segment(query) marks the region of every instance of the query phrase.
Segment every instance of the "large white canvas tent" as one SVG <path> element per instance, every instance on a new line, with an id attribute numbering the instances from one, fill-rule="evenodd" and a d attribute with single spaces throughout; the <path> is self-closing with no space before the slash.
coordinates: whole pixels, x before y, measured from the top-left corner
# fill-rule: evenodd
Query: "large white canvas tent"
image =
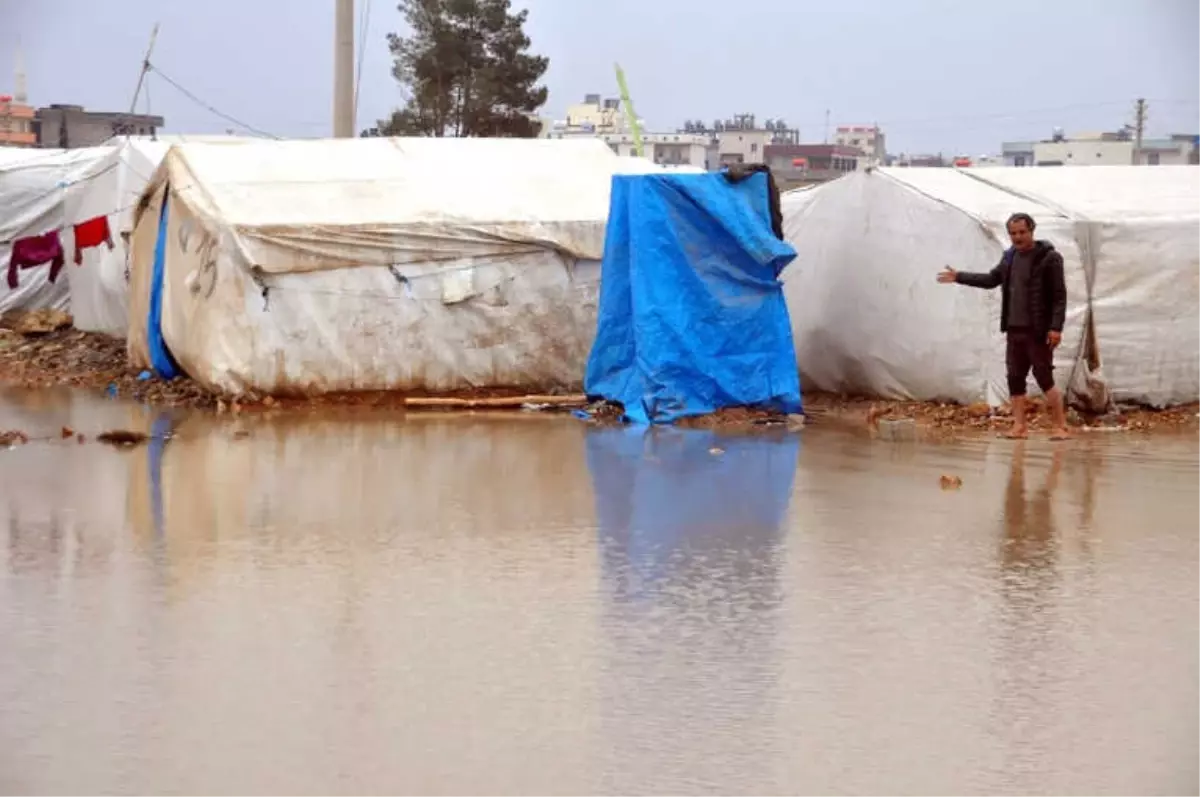
<path id="1" fill-rule="evenodd" d="M 0 271 L 4 271 L 4 278 L 0 278 L 0 311 L 50 309 L 65 310 L 69 308 L 69 275 L 72 268 L 73 242 L 70 226 L 77 222 L 68 211 L 68 199 L 90 169 L 105 156 L 106 148 L 101 147 L 66 150 L 0 147 Z M 24 237 L 41 235 L 58 230 L 67 263 L 52 284 L 49 280 L 50 266 L 18 271 L 18 287 L 10 288 L 7 278 L 13 242 Z"/>
<path id="2" fill-rule="evenodd" d="M 114 248 L 96 247 L 84 250 L 82 267 L 70 270 L 70 308 L 76 328 L 119 336 L 126 335 L 128 316 L 129 243 L 137 203 L 147 184 L 173 143 L 192 142 L 235 144 L 255 139 L 231 136 L 191 136 L 169 135 L 155 137 L 118 137 L 106 142 L 104 155 L 95 162 L 66 198 L 66 216 L 77 223 L 101 215 L 108 216 L 114 244 Z"/>
<path id="3" fill-rule="evenodd" d="M 657 170 L 650 162 L 618 157 L 600 140 L 372 139 L 265 142 L 232 147 L 188 143 L 171 148 L 148 188 L 135 225 L 128 335 L 129 354 L 136 364 L 158 366 L 166 351 L 187 374 L 209 387 L 227 392 L 314 393 L 360 390 L 449 390 L 479 386 L 546 387 L 579 383 L 594 332 L 599 274 L 612 175 Z"/>
<path id="4" fill-rule="evenodd" d="M 1069 300 L 1064 340 L 1056 353 L 1056 381 L 1077 398 L 1095 404 L 1112 399 L 1163 407 L 1200 398 L 1200 170 L 1193 167 L 1114 167 L 1087 168 L 885 169 L 856 173 L 813 189 L 785 194 L 782 201 L 786 236 L 800 255 L 783 277 L 796 340 L 797 358 L 807 388 L 897 398 L 1003 402 L 1007 397 L 1004 374 L 1004 342 L 999 330 L 1000 293 L 935 284 L 936 273 L 946 265 L 969 271 L 989 271 L 1009 244 L 1004 223 L 1012 212 L 1029 212 L 1037 221 L 1036 237 L 1051 240 L 1063 255 Z"/>

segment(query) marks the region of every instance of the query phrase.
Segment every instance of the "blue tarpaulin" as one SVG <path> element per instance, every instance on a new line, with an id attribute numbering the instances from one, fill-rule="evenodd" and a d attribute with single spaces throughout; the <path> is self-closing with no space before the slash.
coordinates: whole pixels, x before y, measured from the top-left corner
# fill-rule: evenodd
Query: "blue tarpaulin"
<path id="1" fill-rule="evenodd" d="M 767 175 L 760 173 L 733 184 L 723 174 L 663 174 L 614 177 L 602 268 L 597 335 L 589 360 L 584 384 L 589 396 L 623 404 L 627 420 L 636 423 L 670 423 L 682 417 L 707 414 L 728 406 L 754 406 L 793 414 L 801 411 L 800 385 L 789 318 L 778 276 L 796 254 L 791 246 L 775 237 L 771 227 Z"/>
<path id="2" fill-rule="evenodd" d="M 164 190 L 156 241 L 151 280 L 149 310 L 147 322 L 147 341 L 152 369 L 162 378 L 169 380 L 182 375 L 181 370 L 169 350 L 163 337 L 161 325 L 166 253 L 168 237 L 168 208 L 169 188 Z"/>

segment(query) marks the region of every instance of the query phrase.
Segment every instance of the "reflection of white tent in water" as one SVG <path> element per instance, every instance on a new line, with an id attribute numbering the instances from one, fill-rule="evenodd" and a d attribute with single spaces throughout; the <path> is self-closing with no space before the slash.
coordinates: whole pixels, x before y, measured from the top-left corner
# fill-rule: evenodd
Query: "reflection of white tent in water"
<path id="1" fill-rule="evenodd" d="M 578 383 L 595 329 L 597 283 L 612 175 L 659 170 L 646 160 L 618 157 L 600 140 L 434 139 L 368 139 L 260 142 L 232 148 L 187 143 L 171 149 L 156 174 L 135 227 L 130 296 L 129 349 L 133 361 L 167 375 L 183 371 L 207 387 L 229 391 L 320 393 L 355 390 L 457 389 L 484 386 L 539 387 Z"/>
<path id="2" fill-rule="evenodd" d="M 1103 402 L 1106 391 L 1116 400 L 1159 406 L 1191 402 L 1200 397 L 1200 172 L 1194 167 L 1115 167 L 963 170 L 939 169 L 883 169 L 856 173 L 816 188 L 784 195 L 785 234 L 798 251 L 797 261 L 783 276 L 795 337 L 798 362 L 807 388 L 903 398 L 1001 402 L 1006 398 L 1003 339 L 999 331 L 1000 293 L 935 284 L 936 273 L 947 264 L 966 271 L 989 271 L 1009 244 L 1003 222 L 1014 212 L 1027 212 L 1037 220 L 1036 237 L 1051 240 L 1064 257 L 1069 303 L 1063 344 L 1056 353 L 1056 379 L 1073 395 Z"/>

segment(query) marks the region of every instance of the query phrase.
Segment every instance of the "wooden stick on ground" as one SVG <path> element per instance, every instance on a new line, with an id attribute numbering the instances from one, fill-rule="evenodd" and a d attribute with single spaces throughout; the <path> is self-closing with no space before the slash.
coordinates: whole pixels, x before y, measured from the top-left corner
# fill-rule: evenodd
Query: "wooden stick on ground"
<path id="1" fill-rule="evenodd" d="M 445 397 L 410 397 L 405 399 L 404 406 L 415 408 L 433 408 L 437 407 L 454 408 L 472 408 L 476 407 L 499 408 L 518 408 L 526 404 L 565 407 L 583 406 L 588 402 L 585 395 L 554 396 L 550 395 L 527 395 L 521 396 L 467 398 Z"/>

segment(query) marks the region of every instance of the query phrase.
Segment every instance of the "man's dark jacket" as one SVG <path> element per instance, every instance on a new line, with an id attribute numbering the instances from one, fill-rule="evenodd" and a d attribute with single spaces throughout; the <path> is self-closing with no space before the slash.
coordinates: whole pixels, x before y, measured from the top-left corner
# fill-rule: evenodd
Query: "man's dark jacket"
<path id="1" fill-rule="evenodd" d="M 1043 335 L 1051 331 L 1062 332 L 1065 321 L 1067 297 L 1062 257 L 1050 242 L 1040 240 L 1035 243 L 1030 270 L 1028 289 L 1031 325 L 1036 334 Z M 1000 261 L 991 271 L 982 273 L 957 272 L 956 282 L 963 285 L 985 289 L 1003 288 L 1000 322 L 1001 333 L 1007 332 L 1010 300 L 1010 270 L 1016 249 L 1010 248 L 1005 252 Z"/>

